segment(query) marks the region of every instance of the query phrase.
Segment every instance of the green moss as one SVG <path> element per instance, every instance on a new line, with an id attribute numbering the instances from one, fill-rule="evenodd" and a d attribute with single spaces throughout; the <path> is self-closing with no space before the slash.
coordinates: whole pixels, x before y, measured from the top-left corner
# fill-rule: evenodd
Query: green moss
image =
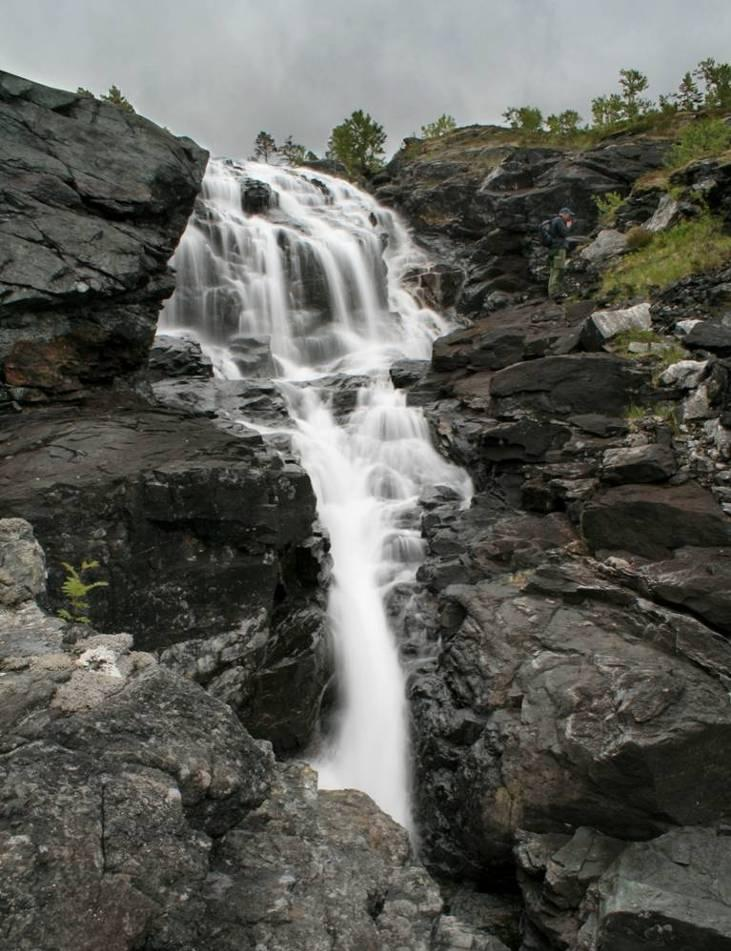
<path id="1" fill-rule="evenodd" d="M 602 285 L 603 292 L 611 296 L 629 298 L 640 295 L 646 296 L 652 289 L 661 289 L 687 276 L 720 267 L 731 261 L 731 236 L 724 233 L 721 221 L 707 213 L 700 217 L 684 222 L 669 230 L 656 234 L 648 245 L 628 254 L 605 272 Z"/>

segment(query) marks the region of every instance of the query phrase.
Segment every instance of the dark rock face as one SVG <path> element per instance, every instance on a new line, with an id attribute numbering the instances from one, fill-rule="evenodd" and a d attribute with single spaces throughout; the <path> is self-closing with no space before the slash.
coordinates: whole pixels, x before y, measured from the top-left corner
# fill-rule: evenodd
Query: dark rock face
<path id="1" fill-rule="evenodd" d="M 517 406 L 559 415 L 598 413 L 604 412 L 610 415 L 621 415 L 628 405 L 636 400 L 646 381 L 646 375 L 625 361 L 608 354 L 570 354 L 563 356 L 544 357 L 533 361 L 520 363 L 497 372 L 490 382 L 490 393 L 500 406 Z"/>
<path id="2" fill-rule="evenodd" d="M 263 182 L 251 179 L 242 182 L 241 190 L 242 208 L 245 212 L 252 214 L 265 212 L 272 206 L 273 194 L 271 187 L 267 184 Z"/>
<path id="3" fill-rule="evenodd" d="M 72 393 L 88 385 L 106 382 L 144 366 L 155 329 L 160 303 L 175 287 L 167 262 L 186 224 L 208 155 L 189 140 L 176 138 L 143 118 L 89 97 L 47 88 L 0 71 L 0 158 L 6 171 L 0 208 L 4 255 L 0 275 L 0 384 L 10 389 L 13 399 L 27 400 Z"/>
<path id="4" fill-rule="evenodd" d="M 316 773 L 302 763 L 275 764 L 268 744 L 254 741 L 229 708 L 201 688 L 159 666 L 151 655 L 133 651 L 129 635 L 106 635 L 44 615 L 30 599 L 11 608 L 0 605 L 0 898 L 5 946 L 24 951 L 57 949 L 130 951 L 134 948 L 213 951 L 265 948 L 354 951 L 408 948 L 414 951 L 507 950 L 495 932 L 515 932 L 515 906 L 464 894 L 446 916 L 437 884 L 412 857 L 407 833 L 357 791 L 318 792 Z M 34 553 L 7 570 L 14 586 L 23 585 L 29 560 L 42 565 L 42 555 L 26 523 L 0 521 L 0 535 L 23 538 Z"/>
<path id="5" fill-rule="evenodd" d="M 94 619 L 108 631 L 124 626 L 134 634 L 139 648 L 161 647 L 198 633 L 217 634 L 262 610 L 269 614 L 294 592 L 315 582 L 306 566 L 308 549 L 297 552 L 310 536 L 316 507 L 309 480 L 295 462 L 282 462 L 255 434 L 246 439 L 226 435 L 205 422 L 137 403 L 102 417 L 98 406 L 79 410 L 73 417 L 55 409 L 10 419 L 2 434 L 3 444 L 13 449 L 0 468 L 1 515 L 28 518 L 49 555 L 51 589 L 55 589 L 61 577 L 60 561 L 78 564 L 85 558 L 97 558 L 110 585 L 95 597 Z M 298 557 L 305 566 L 300 573 L 296 564 Z"/>
<path id="6" fill-rule="evenodd" d="M 617 308 L 591 298 L 591 284 L 605 264 L 599 257 L 583 270 L 575 292 L 589 299 L 559 307 L 523 292 L 540 272 L 528 229 L 544 216 L 542 183 L 568 162 L 538 148 L 522 165 L 513 146 L 489 154 L 472 140 L 473 155 L 438 164 L 431 147 L 401 155 L 380 186 L 380 195 L 404 209 L 425 245 L 464 265 L 465 285 L 455 307 L 475 318 L 435 344 L 431 367 L 401 364 L 392 374 L 412 402 L 423 407 L 442 452 L 468 469 L 477 489 L 470 510 L 459 512 L 445 499 L 428 498 L 422 526 L 429 552 L 419 572 L 420 607 L 431 650 L 414 665 L 409 687 L 414 720 L 416 809 L 427 866 L 456 879 L 519 885 L 525 907 L 519 951 L 634 951 L 641 948 L 727 947 L 729 908 L 709 865 L 695 850 L 704 847 L 724 875 L 729 807 L 725 749 L 731 737 L 727 692 L 731 667 L 727 564 L 731 541 L 731 434 L 726 326 L 731 291 L 729 269 L 688 278 L 648 300 Z M 620 356 L 614 339 L 622 331 L 654 332 L 692 352 L 670 367 L 643 356 Z M 649 220 L 664 228 L 663 213 L 694 213 L 686 202 L 674 210 L 659 191 L 643 197 L 639 189 L 622 207 L 617 227 Z M 584 189 L 626 192 L 645 159 L 627 163 L 628 180 L 603 189 L 598 177 L 611 174 L 613 142 L 603 157 L 608 165 L 577 173 L 577 205 Z M 713 170 L 714 208 L 724 208 L 724 176 Z M 460 130 L 464 146 L 483 130 Z M 498 300 L 495 287 L 514 289 Z M 493 216 L 478 216 L 492 202 Z"/>
<path id="7" fill-rule="evenodd" d="M 637 843 L 627 848 L 599 881 L 597 888 L 599 902 L 596 914 L 590 918 L 584 930 L 591 947 L 632 951 L 684 951 L 691 948 L 704 948 L 725 951 L 731 947 L 731 903 L 725 890 L 718 886 L 731 878 L 731 839 L 704 828 L 673 831 L 649 843 Z"/>
<path id="8" fill-rule="evenodd" d="M 596 222 L 595 195 L 615 191 L 626 194 L 637 177 L 661 165 L 670 142 L 641 136 L 619 137 L 582 152 L 540 147 L 525 148 L 515 145 L 515 134 L 505 129 L 475 126 L 459 130 L 439 141 L 407 143 L 375 183 L 377 197 L 402 211 L 415 229 L 418 237 L 438 259 L 461 268 L 465 278 L 455 304 L 459 312 L 472 315 L 499 306 L 501 295 L 521 294 L 542 278 L 543 257 L 538 248 L 538 225 L 567 203 L 578 213 L 578 232 L 586 235 Z"/>
<path id="9" fill-rule="evenodd" d="M 583 512 L 581 525 L 584 537 L 592 551 L 600 548 L 623 550 L 655 559 L 677 548 L 688 546 L 706 547 L 731 544 L 731 523 L 711 494 L 693 483 L 683 485 L 655 487 L 638 485 L 625 485 L 607 490 L 587 504 Z"/>
<path id="10" fill-rule="evenodd" d="M 213 376 L 212 362 L 204 355 L 198 342 L 184 337 L 160 334 L 156 336 L 148 357 L 147 379 L 151 382 L 174 378 L 200 378 L 207 379 Z"/>

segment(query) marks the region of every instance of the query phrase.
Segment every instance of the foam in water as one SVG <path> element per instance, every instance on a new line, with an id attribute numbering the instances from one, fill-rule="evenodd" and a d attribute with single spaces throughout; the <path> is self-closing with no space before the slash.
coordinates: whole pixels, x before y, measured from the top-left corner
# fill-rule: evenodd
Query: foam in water
<path id="1" fill-rule="evenodd" d="M 402 285 L 405 273 L 426 263 L 397 217 L 355 187 L 329 176 L 252 163 L 238 164 L 213 161 L 206 172 L 201 199 L 175 257 L 177 290 L 161 317 L 164 332 L 193 331 L 214 360 L 219 377 L 274 374 L 286 396 L 295 428 L 293 437 L 316 493 L 320 518 L 330 537 L 333 568 L 328 610 L 335 644 L 340 708 L 332 735 L 326 737 L 315 759 L 323 788 L 360 788 L 403 825 L 411 827 L 409 780 L 409 733 L 404 674 L 393 632 L 389 628 L 385 600 L 394 585 L 412 584 L 424 551 L 419 529 L 418 497 L 425 488 L 439 484 L 451 487 L 467 502 L 472 491 L 468 477 L 434 452 L 422 411 L 407 406 L 403 395 L 390 383 L 387 368 L 401 357 L 428 359 L 433 339 L 448 328 L 442 317 L 420 306 Z M 358 390 L 356 408 L 340 423 L 321 395 L 331 375 L 367 376 L 370 382 Z M 241 193 L 250 179 L 268 184 L 273 199 L 267 214 L 247 215 L 242 212 Z"/>

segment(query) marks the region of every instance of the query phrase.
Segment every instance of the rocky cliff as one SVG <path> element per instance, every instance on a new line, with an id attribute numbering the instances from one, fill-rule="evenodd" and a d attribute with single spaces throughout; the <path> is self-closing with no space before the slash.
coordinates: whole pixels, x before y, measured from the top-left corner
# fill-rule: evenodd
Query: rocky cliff
<path id="1" fill-rule="evenodd" d="M 667 136 L 619 136 L 582 151 L 520 145 L 497 129 L 460 129 L 438 144 L 410 143 L 376 182 L 380 197 L 401 209 L 436 262 L 432 271 L 413 275 L 414 291 L 454 312 L 459 328 L 435 344 L 432 361 L 397 364 L 391 377 L 426 414 L 441 452 L 470 471 L 477 491 L 468 511 L 439 489 L 422 500 L 427 557 L 419 572 L 419 638 L 401 632 L 410 657 L 419 862 L 402 831 L 359 792 L 320 793 L 309 767 L 271 755 L 296 753 L 311 739 L 332 666 L 321 601 L 327 578 L 326 540 L 318 534 L 312 488 L 288 446 L 242 429 L 235 418 L 281 421 L 285 406 L 268 382 L 217 381 L 194 343 L 162 338 L 148 355 L 160 302 L 173 288 L 167 261 L 193 204 L 206 158 L 198 148 L 108 104 L 0 74 L 3 174 L 0 201 L 0 683 L 0 905 L 7 948 L 149 949 L 408 949 L 412 951 L 673 951 L 731 949 L 729 798 L 731 507 L 731 272 L 728 261 L 642 292 L 612 291 L 604 278 L 633 257 L 631 230 L 662 235 L 711 213 L 728 224 L 731 190 L 727 158 L 705 159 L 663 179 Z M 573 258 L 563 304 L 544 299 L 545 256 L 536 239 L 536 223 L 566 202 L 579 212 L 586 247 Z M 99 562 L 91 626 L 60 621 L 61 582 L 86 559 Z M 614 192 L 622 199 L 611 228 L 598 228 L 594 196 Z"/>
<path id="2" fill-rule="evenodd" d="M 217 427 L 206 408 L 162 404 L 152 392 L 152 383 L 181 373 L 174 361 L 146 369 L 161 302 L 175 287 L 169 263 L 198 193 L 208 155 L 197 146 L 113 105 L 0 74 L 3 175 L 0 216 L 3 237 L 0 273 L 0 516 L 28 518 L 46 552 L 49 572 L 47 606 L 57 610 L 66 604 L 61 589 L 69 566 L 95 561 L 107 586 L 94 592 L 94 622 L 105 632 L 129 631 L 140 650 L 172 649 L 186 673 L 259 721 L 259 731 L 285 749 L 298 748 L 309 736 L 330 663 L 319 575 L 326 567 L 321 540 L 313 537 L 316 503 L 308 478 L 294 459 L 265 444 L 259 435 Z M 291 702 L 292 692 L 308 698 L 307 713 Z M 205 377 L 212 369 L 195 364 Z"/>
<path id="3" fill-rule="evenodd" d="M 502 143 L 508 132 L 459 130 L 440 144 L 410 143 L 378 179 L 378 193 L 405 211 L 425 245 L 442 253 L 450 267 L 423 289 L 469 317 L 464 326 L 436 343 L 431 364 L 402 363 L 391 375 L 428 412 L 438 444 L 472 473 L 478 490 L 470 510 L 459 513 L 448 499 L 432 499 L 422 525 L 431 549 L 420 575 L 437 650 L 411 683 L 416 743 L 416 793 L 427 865 L 441 874 L 480 883 L 517 882 L 527 908 L 521 950 L 727 947 L 731 941 L 731 910 L 721 891 L 731 851 L 728 833 L 731 732 L 729 615 L 729 520 L 731 253 L 717 266 L 660 286 L 612 293 L 605 275 L 632 263 L 630 230 L 641 231 L 645 247 L 664 248 L 686 222 L 715 214 L 721 247 L 728 206 L 727 159 L 702 160 L 665 177 L 657 171 L 669 142 L 643 136 L 617 138 L 583 153 Z M 577 208 L 585 241 L 568 270 L 569 299 L 556 305 L 544 297 L 545 253 L 537 246 L 537 223 L 564 203 Z M 612 190 L 620 200 L 613 229 L 599 228 L 592 196 Z"/>

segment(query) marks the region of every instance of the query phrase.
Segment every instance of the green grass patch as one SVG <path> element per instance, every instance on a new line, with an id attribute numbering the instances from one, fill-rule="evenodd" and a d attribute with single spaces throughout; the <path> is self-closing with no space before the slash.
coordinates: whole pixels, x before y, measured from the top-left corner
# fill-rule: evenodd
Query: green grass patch
<path id="1" fill-rule="evenodd" d="M 628 254 L 605 272 L 602 285 L 603 292 L 608 295 L 627 299 L 640 295 L 647 295 L 653 290 L 662 289 L 679 280 L 690 275 L 719 268 L 731 261 L 731 236 L 724 233 L 721 221 L 708 213 L 696 218 L 679 224 L 673 228 L 655 235 L 648 245 Z"/>

